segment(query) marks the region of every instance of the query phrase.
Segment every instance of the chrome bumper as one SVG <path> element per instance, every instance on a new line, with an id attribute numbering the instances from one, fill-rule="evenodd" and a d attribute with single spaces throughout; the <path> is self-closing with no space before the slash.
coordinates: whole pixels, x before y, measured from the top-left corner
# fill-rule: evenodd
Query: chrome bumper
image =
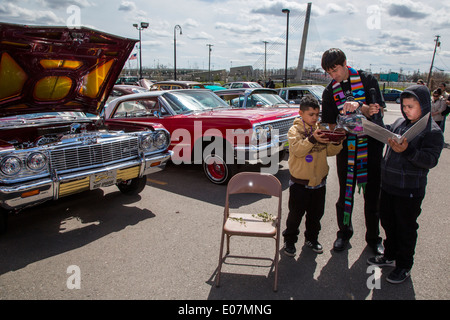
<path id="1" fill-rule="evenodd" d="M 265 159 L 282 151 L 289 148 L 287 135 L 272 139 L 270 143 L 258 145 L 235 146 L 235 157 L 240 164 L 242 160 L 249 161 L 256 161 Z"/>
<path id="2" fill-rule="evenodd" d="M 85 191 L 113 185 L 118 182 L 140 177 L 162 170 L 166 165 L 172 154 L 172 151 L 168 151 L 162 154 L 146 156 L 142 159 L 133 160 L 122 163 L 77 172 L 58 175 L 51 177 L 20 184 L 0 186 L 0 206 L 7 210 L 14 210 L 34 205 L 50 200 L 55 200 L 61 197 Z"/>

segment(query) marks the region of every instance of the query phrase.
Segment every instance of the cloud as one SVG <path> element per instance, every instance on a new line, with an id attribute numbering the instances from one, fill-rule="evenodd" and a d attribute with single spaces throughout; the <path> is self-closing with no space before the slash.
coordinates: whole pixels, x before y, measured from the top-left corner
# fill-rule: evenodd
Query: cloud
<path id="1" fill-rule="evenodd" d="M 421 19 L 425 18 L 429 15 L 423 12 L 415 11 L 411 8 L 404 5 L 391 4 L 389 8 L 388 9 L 388 14 L 391 16 L 395 16 L 403 18 L 410 18 Z"/>
<path id="2" fill-rule="evenodd" d="M 136 9 L 136 4 L 134 2 L 128 1 L 122 1 L 118 9 L 119 11 L 123 11 L 128 12 L 137 10 Z"/>
<path id="3" fill-rule="evenodd" d="M 90 1 L 86 0 L 41 0 L 38 2 L 40 2 L 46 7 L 53 9 L 57 9 L 66 8 L 72 5 L 75 5 L 84 8 L 93 6 L 93 5 Z"/>
<path id="4" fill-rule="evenodd" d="M 216 29 L 223 29 L 229 31 L 233 33 L 242 34 L 250 34 L 258 32 L 264 32 L 264 27 L 258 25 L 252 24 L 254 25 L 245 25 L 239 24 L 227 23 L 218 22 L 215 26 Z"/>
<path id="5" fill-rule="evenodd" d="M 7 3 L 0 6 L 0 18 L 6 20 L 12 20 L 17 23 L 24 23 L 47 24 L 65 24 L 65 20 L 57 16 L 53 11 L 45 10 L 32 10 L 17 6 L 16 4 L 11 3 Z"/>
<path id="6" fill-rule="evenodd" d="M 215 38 L 211 35 L 203 31 L 201 31 L 196 33 L 190 34 L 187 37 L 192 40 L 211 40 Z"/>

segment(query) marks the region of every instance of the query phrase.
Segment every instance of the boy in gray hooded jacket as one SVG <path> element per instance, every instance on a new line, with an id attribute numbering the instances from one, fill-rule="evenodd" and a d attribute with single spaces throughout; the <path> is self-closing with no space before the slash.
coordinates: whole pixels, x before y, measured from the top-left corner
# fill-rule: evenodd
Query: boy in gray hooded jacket
<path id="1" fill-rule="evenodd" d="M 380 221 L 386 235 L 384 255 L 367 259 L 369 264 L 380 266 L 395 266 L 394 270 L 388 275 L 387 281 L 391 283 L 400 283 L 406 280 L 410 275 L 417 238 L 417 219 L 421 212 L 421 204 L 424 198 L 427 181 L 427 175 L 430 169 L 436 166 L 443 147 L 444 140 L 442 132 L 437 124 L 429 117 L 427 127 L 411 141 L 404 140 L 400 143 L 390 139 L 386 152 L 381 164 Z M 430 93 L 427 87 L 422 85 L 414 85 L 404 90 L 401 95 L 401 110 L 404 117 L 398 119 L 391 125 L 384 126 L 389 130 L 400 135 L 404 133 L 420 119 L 431 111 L 431 102 Z"/>

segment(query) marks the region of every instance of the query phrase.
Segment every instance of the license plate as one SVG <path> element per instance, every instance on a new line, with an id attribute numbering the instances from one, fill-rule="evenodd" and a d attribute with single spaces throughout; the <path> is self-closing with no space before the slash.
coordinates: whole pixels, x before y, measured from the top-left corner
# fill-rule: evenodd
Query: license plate
<path id="1" fill-rule="evenodd" d="M 116 171 L 114 170 L 112 171 L 104 172 L 96 174 L 90 177 L 90 188 L 91 190 L 99 188 L 106 187 L 113 185 L 116 183 Z"/>

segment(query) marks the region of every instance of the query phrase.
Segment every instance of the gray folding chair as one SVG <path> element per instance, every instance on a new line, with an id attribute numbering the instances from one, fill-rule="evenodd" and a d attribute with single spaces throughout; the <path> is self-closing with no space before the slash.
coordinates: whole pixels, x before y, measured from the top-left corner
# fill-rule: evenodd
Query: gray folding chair
<path id="1" fill-rule="evenodd" d="M 266 259 L 272 261 L 275 274 L 273 291 L 277 291 L 278 279 L 278 267 L 279 255 L 280 231 L 282 192 L 281 183 L 276 177 L 268 173 L 248 172 L 241 172 L 232 177 L 227 185 L 227 189 L 220 249 L 219 263 L 216 278 L 216 286 L 220 286 L 220 278 L 222 265 L 227 257 L 254 259 Z M 270 221 L 265 221 L 260 216 L 250 213 L 230 213 L 229 206 L 229 201 L 230 195 L 248 193 L 269 195 L 277 198 L 278 204 L 277 213 L 272 215 Z M 243 256 L 229 255 L 230 251 L 230 240 L 231 236 L 241 236 L 254 237 L 273 238 L 275 241 L 275 256 L 273 259 L 265 257 Z M 225 237 L 227 240 L 227 250 L 224 257 L 223 253 Z"/>

